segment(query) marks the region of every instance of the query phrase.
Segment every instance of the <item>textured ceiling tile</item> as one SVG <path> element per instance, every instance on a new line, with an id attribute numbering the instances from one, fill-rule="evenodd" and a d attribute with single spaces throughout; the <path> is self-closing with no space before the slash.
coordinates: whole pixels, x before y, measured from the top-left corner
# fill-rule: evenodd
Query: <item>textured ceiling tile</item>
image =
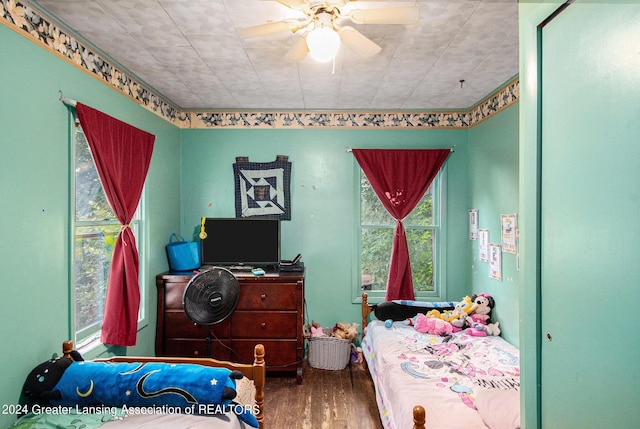
<path id="1" fill-rule="evenodd" d="M 222 58 L 231 58 L 241 56 L 245 56 L 241 43 L 235 36 L 227 34 L 216 35 L 208 34 L 190 34 L 186 36 L 189 42 L 198 53 L 201 58 L 206 61 L 211 60 L 216 61 Z"/>
<path id="2" fill-rule="evenodd" d="M 109 53 L 109 56 L 119 63 L 128 65 L 130 70 L 137 69 L 144 67 L 153 67 L 156 61 L 154 57 L 144 50 L 140 50 L 139 43 L 127 33 L 105 33 L 96 28 L 96 31 L 85 31 L 84 36 L 96 41 L 96 46 L 103 51 Z"/>
<path id="3" fill-rule="evenodd" d="M 103 32 L 114 33 L 127 31 L 122 25 L 121 25 L 106 12 L 103 7 L 94 1 L 50 1 L 44 0 L 37 3 L 44 7 L 56 17 L 62 19 L 65 24 L 80 33 L 86 30 L 99 30 Z"/>
<path id="4" fill-rule="evenodd" d="M 448 28 L 453 29 L 458 28 L 466 22 L 481 2 L 477 1 L 437 1 L 433 2 L 429 1 L 420 4 L 421 12 L 421 22 L 418 26 L 425 31 L 438 31 L 438 29 Z M 427 26 L 423 25 L 426 23 L 430 24 Z"/>
<path id="5" fill-rule="evenodd" d="M 165 72 L 156 72 L 152 71 L 147 74 L 155 81 L 159 82 L 162 88 L 162 94 L 166 97 L 176 100 L 176 104 L 180 106 L 184 105 L 184 103 L 188 103 L 189 106 L 192 101 L 198 101 L 194 98 L 194 94 L 189 87 L 184 84 L 183 81 L 173 74 Z"/>
<path id="6" fill-rule="evenodd" d="M 269 97 L 273 104 L 278 105 L 286 106 L 285 110 L 294 110 L 305 109 L 305 106 L 302 93 L 299 91 L 293 91 L 287 88 L 280 90 L 277 88 L 267 88 L 267 93 Z"/>
<path id="7" fill-rule="evenodd" d="M 168 47 L 157 47 L 149 48 L 148 52 L 156 59 L 159 64 L 171 69 L 175 70 L 179 68 L 194 67 L 198 67 L 205 64 L 203 60 L 191 46 L 187 45 L 182 46 Z"/>
<path id="8" fill-rule="evenodd" d="M 258 81 L 257 76 L 248 58 L 241 56 L 233 58 L 225 58 L 214 61 L 207 61 L 208 67 L 224 82 L 249 82 Z"/>
<path id="9" fill-rule="evenodd" d="M 296 18 L 305 16 L 301 12 L 290 9 L 280 4 L 276 1 L 268 1 L 224 0 L 223 2 L 234 28 L 239 28 L 262 24 L 263 23 L 284 20 L 290 18 Z"/>
<path id="10" fill-rule="evenodd" d="M 433 109 L 442 109 L 452 105 L 464 108 L 470 107 L 478 101 L 484 95 L 477 95 L 470 83 L 466 83 L 461 87 L 459 79 L 446 73 L 436 73 L 430 75 L 429 82 L 424 82 L 418 86 L 405 105 L 406 108 L 411 108 L 425 103 Z"/>
<path id="11" fill-rule="evenodd" d="M 175 70 L 176 71 L 175 76 L 182 80 L 183 82 L 187 82 L 195 87 L 198 93 L 202 88 L 203 84 L 208 83 L 210 87 L 220 89 L 224 87 L 222 83 L 208 66 L 204 64 L 201 64 L 197 66 L 192 66 L 176 67 Z"/>
<path id="12" fill-rule="evenodd" d="M 343 85 L 341 85 L 339 93 L 338 92 L 339 98 L 337 108 L 340 109 L 347 109 L 349 110 L 363 108 L 367 109 L 372 109 L 372 104 L 373 94 L 370 90 L 369 92 L 370 86 L 369 82 L 364 81 Z"/>
<path id="13" fill-rule="evenodd" d="M 142 49 L 152 47 L 156 48 L 161 47 L 171 47 L 188 45 L 188 41 L 171 20 L 150 20 L 148 21 L 137 21 L 129 25 L 127 32 L 139 42 Z"/>
<path id="14" fill-rule="evenodd" d="M 95 0 L 95 2 L 115 20 L 123 23 L 125 27 L 134 22 L 140 22 L 160 20 L 167 20 L 169 16 L 157 0 Z"/>
<path id="15" fill-rule="evenodd" d="M 233 32 L 233 26 L 224 5 L 221 1 L 206 0 L 189 0 L 178 1 L 173 0 L 169 1 L 159 1 L 171 16 L 175 23 L 184 34 L 220 34 Z"/>

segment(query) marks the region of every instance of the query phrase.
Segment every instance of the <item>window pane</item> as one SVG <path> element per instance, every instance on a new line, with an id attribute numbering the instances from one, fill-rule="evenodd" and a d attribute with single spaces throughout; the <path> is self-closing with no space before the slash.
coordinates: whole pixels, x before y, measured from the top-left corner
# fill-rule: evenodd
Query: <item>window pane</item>
<path id="1" fill-rule="evenodd" d="M 365 175 L 361 173 L 361 225 L 395 225 L 395 221 L 382 204 L 372 188 Z M 403 221 L 404 226 L 429 226 L 433 225 L 433 185 L 425 193 L 420 202 L 416 207 Z"/>
<path id="2" fill-rule="evenodd" d="M 362 284 L 368 290 L 386 290 L 390 257 L 394 230 L 391 228 L 369 228 L 363 227 L 361 231 L 361 262 Z"/>
<path id="3" fill-rule="evenodd" d="M 84 134 L 79 129 L 75 134 L 75 196 L 76 212 L 75 216 L 77 221 L 91 221 L 114 220 L 116 219 L 109 205 L 103 190 L 87 143 Z"/>
<path id="4" fill-rule="evenodd" d="M 80 331 L 101 323 L 103 315 L 104 302 L 113 246 L 121 226 L 117 225 L 88 226 L 75 228 L 74 254 L 74 267 L 76 332 Z"/>
<path id="5" fill-rule="evenodd" d="M 377 290 L 382 291 L 386 290 L 390 257 L 393 237 L 393 229 L 381 228 L 362 228 L 361 241 L 362 245 L 361 260 L 362 287 L 367 290 Z M 405 228 L 410 255 L 414 288 L 416 292 L 434 290 L 434 246 L 433 231 L 429 230 Z"/>
<path id="6" fill-rule="evenodd" d="M 361 173 L 361 225 L 383 225 L 394 226 L 396 222 L 384 207 L 375 193 L 365 175 Z"/>
<path id="7" fill-rule="evenodd" d="M 432 230 L 410 229 L 405 228 L 409 250 L 412 272 L 413 285 L 416 292 L 423 291 L 434 291 L 434 242 Z"/>
<path id="8" fill-rule="evenodd" d="M 429 226 L 433 225 L 433 187 L 431 186 L 425 193 L 419 204 L 416 207 L 403 221 L 405 228 L 409 226 Z"/>

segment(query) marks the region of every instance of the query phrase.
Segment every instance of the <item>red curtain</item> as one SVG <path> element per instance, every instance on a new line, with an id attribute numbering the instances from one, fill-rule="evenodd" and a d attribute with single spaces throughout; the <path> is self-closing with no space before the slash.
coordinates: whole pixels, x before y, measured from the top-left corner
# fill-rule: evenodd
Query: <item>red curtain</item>
<path id="1" fill-rule="evenodd" d="M 138 206 L 151 159 L 155 136 L 127 124 L 81 103 L 77 103 L 76 111 L 91 151 L 101 183 L 111 207 L 122 226 L 115 242 L 108 281 L 101 337 L 102 343 L 124 346 L 133 346 L 136 342 L 140 294 L 138 278 L 139 272 L 139 258 L 134 234 L 129 225 Z"/>
<path id="2" fill-rule="evenodd" d="M 385 300 L 391 301 L 397 299 L 414 300 L 414 295 L 412 277 L 408 246 L 402 219 L 409 215 L 424 195 L 450 153 L 450 149 L 411 150 L 393 149 L 352 149 L 354 156 L 365 174 L 377 196 L 396 222 L 390 260 L 389 275 Z"/>

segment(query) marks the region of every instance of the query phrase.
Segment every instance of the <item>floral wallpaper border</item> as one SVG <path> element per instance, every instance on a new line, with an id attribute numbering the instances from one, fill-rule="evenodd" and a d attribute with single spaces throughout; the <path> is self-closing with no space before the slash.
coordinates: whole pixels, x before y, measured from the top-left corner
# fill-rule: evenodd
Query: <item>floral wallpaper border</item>
<path id="1" fill-rule="evenodd" d="M 519 100 L 519 79 L 515 79 L 467 111 L 455 112 L 357 112 L 353 111 L 339 112 L 334 111 L 318 112 L 303 111 L 283 112 L 276 111 L 270 112 L 195 111 L 181 110 L 166 101 L 105 58 L 82 41 L 77 39 L 58 24 L 43 16 L 26 2 L 17 0 L 0 0 L 0 21 L 4 24 L 81 69 L 168 121 L 182 128 L 343 128 L 362 129 L 381 128 L 436 129 L 473 127 Z"/>

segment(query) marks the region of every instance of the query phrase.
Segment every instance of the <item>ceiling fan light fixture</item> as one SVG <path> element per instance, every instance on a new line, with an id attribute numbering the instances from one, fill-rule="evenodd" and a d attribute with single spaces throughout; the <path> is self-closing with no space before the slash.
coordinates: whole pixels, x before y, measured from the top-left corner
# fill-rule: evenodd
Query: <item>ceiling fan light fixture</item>
<path id="1" fill-rule="evenodd" d="M 320 62 L 326 62 L 332 60 L 336 55 L 340 45 L 340 37 L 336 31 L 323 25 L 315 28 L 305 37 L 310 56 Z"/>

